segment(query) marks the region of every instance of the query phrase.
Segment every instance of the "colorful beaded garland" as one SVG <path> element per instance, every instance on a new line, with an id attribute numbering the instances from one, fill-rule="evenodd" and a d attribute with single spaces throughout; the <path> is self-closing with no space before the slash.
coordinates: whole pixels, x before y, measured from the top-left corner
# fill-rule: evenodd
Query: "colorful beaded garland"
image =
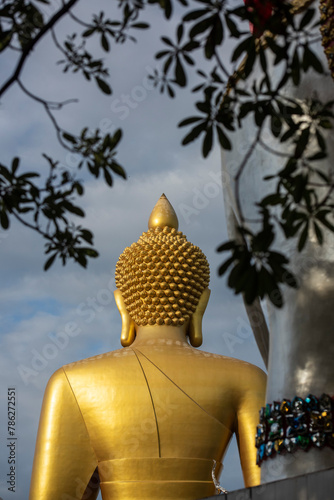
<path id="1" fill-rule="evenodd" d="M 281 402 L 276 401 L 272 404 L 268 404 L 260 410 L 260 422 L 257 427 L 255 443 L 257 450 L 257 465 L 261 466 L 262 461 L 268 458 L 272 458 L 278 454 L 293 453 L 299 449 L 306 451 L 311 447 L 320 448 L 328 446 L 334 449 L 334 398 L 324 393 L 319 399 L 310 394 L 304 399 L 300 397 L 295 397 L 292 401 L 285 399 Z"/>

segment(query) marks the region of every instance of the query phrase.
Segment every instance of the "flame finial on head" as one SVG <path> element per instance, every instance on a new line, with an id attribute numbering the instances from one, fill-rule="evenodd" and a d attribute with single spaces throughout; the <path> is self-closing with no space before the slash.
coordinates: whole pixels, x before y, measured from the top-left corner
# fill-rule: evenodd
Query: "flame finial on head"
<path id="1" fill-rule="evenodd" d="M 148 223 L 148 228 L 151 229 L 156 227 L 160 227 L 162 228 L 166 226 L 178 230 L 178 219 L 174 209 L 169 201 L 165 195 L 166 194 L 162 194 L 152 211 Z"/>

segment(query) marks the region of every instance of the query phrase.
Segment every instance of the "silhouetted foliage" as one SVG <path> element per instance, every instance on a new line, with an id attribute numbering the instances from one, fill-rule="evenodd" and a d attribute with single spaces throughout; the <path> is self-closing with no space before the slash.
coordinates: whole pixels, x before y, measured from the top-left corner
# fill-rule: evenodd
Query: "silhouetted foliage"
<path id="1" fill-rule="evenodd" d="M 112 186 L 112 173 L 125 177 L 125 172 L 115 158 L 117 145 L 121 137 L 121 131 L 103 136 L 98 129 L 93 136 L 85 129 L 77 135 L 62 129 L 55 120 L 53 110 L 67 104 L 47 102 L 26 89 L 21 80 L 21 68 L 38 40 L 49 32 L 62 55 L 61 64 L 64 71 L 80 72 L 88 80 L 94 81 L 104 94 L 112 93 L 108 79 L 109 73 L 102 60 L 86 49 L 85 40 L 93 36 L 99 39 L 102 52 L 108 52 L 112 43 L 122 43 L 133 39 L 132 31 L 150 27 L 141 18 L 145 10 L 156 5 L 161 9 L 166 19 L 170 19 L 176 3 L 184 9 L 177 26 L 174 40 L 161 36 L 163 47 L 155 56 L 162 61 L 162 71 L 157 70 L 150 76 L 160 91 L 173 98 L 178 90 L 188 86 L 190 71 L 196 71 L 201 81 L 194 89 L 196 115 L 181 120 L 179 127 L 188 129 L 182 141 L 183 146 L 200 139 L 202 154 L 206 158 L 216 144 L 227 150 L 231 149 L 233 132 L 243 126 L 244 119 L 252 117 L 257 129 L 256 137 L 239 166 L 236 177 L 236 200 L 240 217 L 239 238 L 221 245 L 218 252 L 230 251 L 230 257 L 220 266 L 219 275 L 229 271 L 228 284 L 237 293 L 243 293 L 247 302 L 252 303 L 256 297 L 268 297 L 278 307 L 282 307 L 283 299 L 279 285 L 283 283 L 293 287 L 299 286 L 288 267 L 288 258 L 273 249 L 278 224 L 287 238 L 295 238 L 298 251 L 302 251 L 310 237 L 310 230 L 314 231 L 319 245 L 323 243 L 324 230 L 334 231 L 332 194 L 334 186 L 332 176 L 319 169 L 316 162 L 327 158 L 327 149 L 323 131 L 333 127 L 333 102 L 320 102 L 316 97 L 303 102 L 288 96 L 286 89 L 288 85 L 299 86 L 304 74 L 311 69 L 320 74 L 326 71 L 313 47 L 320 35 L 315 8 L 309 8 L 300 16 L 295 16 L 293 3 L 275 0 L 266 3 L 260 10 L 252 8 L 253 0 L 236 6 L 234 1 L 220 0 L 118 0 L 119 19 L 109 19 L 104 12 L 97 14 L 89 21 L 79 20 L 72 11 L 79 0 L 64 1 L 60 10 L 49 19 L 44 20 L 39 4 L 49 4 L 47 0 L 2 2 L 1 10 L 0 51 L 16 50 L 20 53 L 14 73 L 5 81 L 0 90 L 1 98 L 14 82 L 30 97 L 41 103 L 54 124 L 58 138 L 65 149 L 82 155 L 78 169 L 85 168 L 96 178 L 101 174 L 108 185 Z M 75 198 L 83 194 L 83 185 L 68 171 L 59 169 L 57 162 L 45 155 L 50 171 L 43 187 L 34 182 L 35 172 L 18 175 L 19 160 L 15 158 L 10 168 L 0 166 L 0 224 L 6 230 L 12 216 L 42 234 L 46 241 L 46 253 L 52 253 L 44 267 L 49 268 L 58 255 L 65 264 L 69 257 L 86 267 L 87 257 L 95 257 L 98 253 L 92 248 L 93 236 L 88 230 L 73 225 L 67 216 L 72 213 L 84 217 L 83 211 L 75 203 Z M 265 179 L 275 182 L 275 190 L 260 201 L 257 207 L 262 228 L 254 234 L 247 226 L 239 198 L 239 181 L 256 147 L 270 149 L 263 139 L 265 124 L 270 124 L 271 133 L 278 142 L 293 145 L 286 154 L 271 149 L 272 154 L 282 156 L 282 170 Z M 63 41 L 58 40 L 54 27 L 65 16 L 71 16 L 81 31 L 70 35 Z M 231 37 L 237 40 L 231 58 L 233 72 L 229 71 L 222 57 L 222 44 Z M 269 56 L 274 65 L 283 68 L 280 82 L 274 82 L 269 71 Z M 251 76 L 255 64 L 263 74 L 253 83 Z M 314 188 L 323 187 L 324 196 L 320 200 Z M 203 71 L 203 56 L 211 65 L 211 69 Z M 248 22 L 253 25 L 252 35 L 248 29 Z M 84 241 L 89 247 L 81 246 Z"/>

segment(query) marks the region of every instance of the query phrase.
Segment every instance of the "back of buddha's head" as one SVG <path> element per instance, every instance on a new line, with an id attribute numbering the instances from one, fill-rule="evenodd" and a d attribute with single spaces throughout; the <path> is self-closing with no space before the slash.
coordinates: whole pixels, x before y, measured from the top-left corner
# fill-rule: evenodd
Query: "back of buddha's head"
<path id="1" fill-rule="evenodd" d="M 127 311 L 132 319 L 138 326 L 153 325 L 170 325 L 177 326 L 182 325 L 188 320 L 195 310 L 203 291 L 209 286 L 209 265 L 205 256 L 199 248 L 188 241 L 185 235 L 178 230 L 178 222 L 175 212 L 166 197 L 163 194 L 152 212 L 149 222 L 149 230 L 143 233 L 139 240 L 123 251 L 116 266 L 116 286 L 121 291 Z"/>

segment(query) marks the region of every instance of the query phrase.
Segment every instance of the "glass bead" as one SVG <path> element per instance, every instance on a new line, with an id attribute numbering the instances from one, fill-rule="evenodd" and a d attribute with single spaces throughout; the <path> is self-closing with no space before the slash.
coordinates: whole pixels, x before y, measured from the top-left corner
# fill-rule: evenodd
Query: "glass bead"
<path id="1" fill-rule="evenodd" d="M 286 437 L 288 438 L 296 436 L 296 431 L 293 427 L 289 426 L 288 428 L 287 426 L 286 433 Z"/>
<path id="2" fill-rule="evenodd" d="M 260 423 L 257 427 L 256 438 L 256 447 L 258 447 L 263 443 L 265 442 L 265 429 L 263 425 L 261 424 Z"/>
<path id="3" fill-rule="evenodd" d="M 323 420 L 323 428 L 326 433 L 334 431 L 333 430 L 333 417 L 332 412 L 323 412 L 322 416 Z"/>
<path id="4" fill-rule="evenodd" d="M 319 448 L 321 448 L 324 446 L 325 442 L 325 434 L 318 432 L 311 436 L 311 440 L 314 445 Z"/>
<path id="5" fill-rule="evenodd" d="M 274 422 L 270 427 L 269 435 L 269 439 L 275 439 L 279 437 L 282 437 L 284 432 L 282 427 L 280 424 L 280 422 Z"/>
<path id="6" fill-rule="evenodd" d="M 310 415 L 310 431 L 312 432 L 316 432 L 323 429 L 323 418 L 319 411 L 312 411 Z"/>
<path id="7" fill-rule="evenodd" d="M 305 414 L 303 413 L 298 414 L 300 415 L 295 415 L 291 418 L 290 416 L 287 420 L 287 423 L 294 429 L 298 432 L 304 432 L 304 428 L 306 421 Z"/>
<path id="8" fill-rule="evenodd" d="M 319 399 L 310 393 L 305 399 L 296 396 L 292 401 L 285 399 L 282 402 L 276 401 L 263 407 L 260 412 L 260 425 L 257 426 L 256 436 L 257 458 L 258 465 L 267 457 L 273 457 L 276 453 L 280 454 L 286 451 L 291 453 L 299 449 L 307 451 L 311 445 L 320 449 L 327 445 L 334 449 L 334 399 L 327 394 L 323 394 Z"/>
<path id="9" fill-rule="evenodd" d="M 282 439 L 277 439 L 276 441 L 275 439 L 274 446 L 275 450 L 277 453 L 281 453 L 281 452 L 285 451 L 284 442 L 284 440 Z"/>
<path id="10" fill-rule="evenodd" d="M 267 457 L 271 457 L 273 455 L 274 451 L 274 442 L 272 441 L 268 441 L 266 445 L 266 455 Z"/>
<path id="11" fill-rule="evenodd" d="M 260 460 L 263 460 L 265 456 L 265 444 L 262 444 L 259 449 L 259 454 Z"/>
<path id="12" fill-rule="evenodd" d="M 300 434 L 297 438 L 297 442 L 300 448 L 301 448 L 305 451 L 307 450 L 310 444 L 310 438 L 307 436 L 300 436 Z"/>
<path id="13" fill-rule="evenodd" d="M 285 421 L 287 426 L 291 426 L 293 425 L 294 417 L 292 414 L 286 414 L 285 419 Z"/>
<path id="14" fill-rule="evenodd" d="M 291 410 L 291 404 L 290 400 L 286 399 L 284 399 L 281 404 L 280 409 L 283 414 L 288 414 Z"/>
<path id="15" fill-rule="evenodd" d="M 298 412 L 296 413 L 303 412 L 304 410 L 304 405 L 305 407 L 304 401 L 303 399 L 299 397 L 295 397 L 292 402 L 291 405 L 293 412 Z"/>
<path id="16" fill-rule="evenodd" d="M 280 410 L 281 403 L 276 401 L 274 401 L 273 405 L 272 410 L 271 412 L 273 417 L 276 418 L 280 417 L 281 413 L 281 408 Z"/>
<path id="17" fill-rule="evenodd" d="M 312 410 L 318 410 L 319 408 L 319 401 L 316 397 L 311 394 L 309 394 L 305 399 L 306 406 L 307 410 L 311 411 Z"/>
<path id="18" fill-rule="evenodd" d="M 332 400 L 330 396 L 326 394 L 322 394 L 322 395 L 319 399 L 320 406 L 320 410 L 332 411 Z"/>
<path id="19" fill-rule="evenodd" d="M 308 426 L 305 424 L 303 424 L 299 426 L 298 431 L 299 435 L 304 435 L 308 434 Z"/>
<path id="20" fill-rule="evenodd" d="M 292 439 L 286 438 L 284 440 L 284 446 L 286 450 L 290 453 L 293 453 L 297 448 L 297 442 L 296 438 L 290 438 Z"/>
<path id="21" fill-rule="evenodd" d="M 265 411 L 265 418 L 268 419 L 271 417 L 271 404 L 266 404 Z"/>

